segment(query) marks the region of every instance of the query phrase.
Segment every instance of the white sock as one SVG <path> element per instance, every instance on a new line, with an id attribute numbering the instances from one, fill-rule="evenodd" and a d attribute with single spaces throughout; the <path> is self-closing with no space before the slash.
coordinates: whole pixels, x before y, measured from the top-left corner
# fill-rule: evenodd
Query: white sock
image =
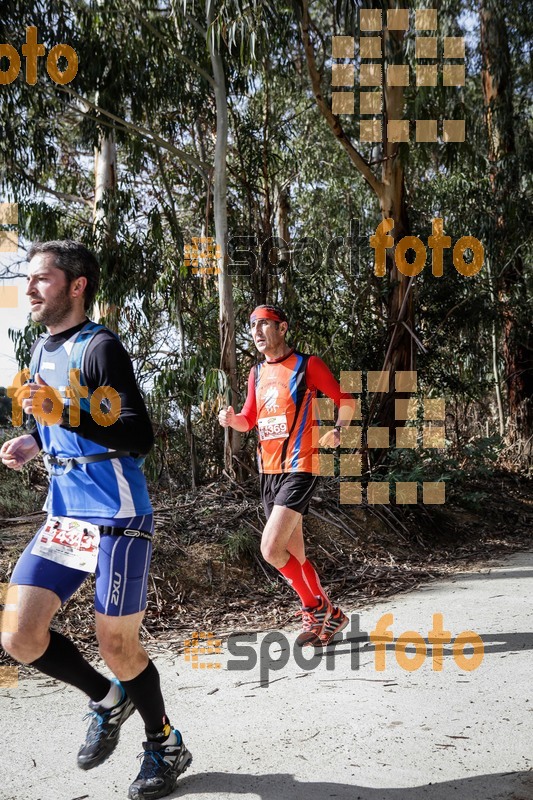
<path id="1" fill-rule="evenodd" d="M 176 734 L 172 729 L 171 733 L 167 739 L 161 743 L 162 746 L 175 745 L 179 742 L 178 741 Z"/>
<path id="2" fill-rule="evenodd" d="M 106 709 L 109 709 L 115 706 L 121 701 L 123 696 L 121 688 L 116 682 L 112 681 L 108 692 L 104 698 L 96 704 Z"/>

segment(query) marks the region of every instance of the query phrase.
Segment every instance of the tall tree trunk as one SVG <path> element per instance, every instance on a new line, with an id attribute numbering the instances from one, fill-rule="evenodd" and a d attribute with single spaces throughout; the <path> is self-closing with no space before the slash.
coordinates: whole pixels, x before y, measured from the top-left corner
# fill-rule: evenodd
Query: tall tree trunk
<path id="1" fill-rule="evenodd" d="M 413 281 L 397 270 L 394 256 L 396 244 L 410 232 L 406 203 L 404 168 L 399 156 L 400 143 L 390 141 L 387 134 L 387 124 L 389 120 L 400 120 L 404 118 L 404 86 L 391 86 L 385 78 L 383 84 L 383 132 L 381 179 L 378 195 L 382 219 L 394 219 L 394 228 L 390 233 L 394 241 L 394 248 L 387 251 L 387 278 L 389 285 L 387 308 L 389 331 L 383 369 L 389 372 L 390 388 L 394 390 L 394 376 L 396 371 L 416 370 L 416 349 L 410 332 L 414 327 L 414 309 L 411 290 Z M 384 26 L 383 33 L 383 50 L 385 61 L 382 72 L 385 77 L 387 65 L 404 63 L 404 44 L 405 30 L 390 30 Z M 395 400 L 409 396 L 390 392 L 375 398 L 376 414 L 382 425 L 390 427 L 393 436 L 395 427 L 404 423 L 395 420 Z M 396 8 L 395 2 L 389 0 L 389 8 Z M 383 14 L 385 23 L 386 9 Z"/>
<path id="2" fill-rule="evenodd" d="M 95 148 L 95 188 L 93 218 L 93 227 L 98 241 L 104 242 L 111 233 L 106 211 L 106 193 L 116 191 L 117 184 L 116 167 L 116 146 L 113 130 L 106 128 L 99 128 L 98 142 Z"/>
<path id="3" fill-rule="evenodd" d="M 280 265 L 280 274 L 278 283 L 280 298 L 279 302 L 281 306 L 294 303 L 295 297 L 290 276 L 291 250 L 291 241 L 289 223 L 289 216 L 291 209 L 290 198 L 290 194 L 288 186 L 281 186 L 277 192 L 277 210 L 276 214 L 277 230 L 277 235 L 280 240 L 281 247 L 278 252 L 278 256 Z"/>
<path id="4" fill-rule="evenodd" d="M 207 30 L 208 44 L 214 80 L 214 89 L 216 109 L 216 139 L 213 184 L 213 207 L 216 242 L 221 254 L 218 260 L 219 313 L 221 357 L 220 367 L 226 373 L 231 391 L 230 403 L 237 406 L 238 400 L 237 366 L 234 309 L 232 291 L 232 281 L 227 269 L 227 186 L 226 163 L 228 136 L 228 118 L 227 99 L 223 60 L 217 45 L 216 33 L 213 28 L 214 10 L 214 2 L 207 2 Z M 231 428 L 225 428 L 224 457 L 225 469 L 231 475 L 235 475 L 233 456 L 240 448 L 240 435 Z"/>
<path id="5" fill-rule="evenodd" d="M 516 251 L 507 222 L 514 204 L 513 195 L 520 177 L 515 145 L 513 118 L 513 88 L 511 63 L 504 7 L 493 0 L 480 0 L 482 79 L 488 140 L 488 152 L 491 165 L 491 179 L 496 211 L 496 223 L 494 255 L 497 288 L 502 316 L 503 349 L 508 397 L 508 421 L 507 436 L 510 443 L 516 444 L 520 455 L 530 462 L 533 458 L 533 334 L 530 319 L 520 320 L 517 310 L 525 295 L 524 268 L 520 255 Z"/>
<path id="6" fill-rule="evenodd" d="M 494 379 L 496 402 L 498 417 L 499 434 L 503 439 L 505 432 L 505 427 L 503 407 L 500 382 L 500 374 L 498 360 L 498 341 L 496 321 L 493 319 L 491 325 L 492 370 Z M 489 281 L 491 302 L 495 308 L 497 302 L 491 263 L 491 257 L 486 259 L 488 277 Z"/>
<path id="7" fill-rule="evenodd" d="M 114 134 L 113 130 L 105 127 L 98 127 L 98 141 L 95 147 L 95 186 L 93 216 L 93 230 L 97 246 L 103 255 L 105 262 L 105 268 L 108 274 L 112 272 L 116 255 L 117 245 L 115 231 L 115 223 L 110 212 L 110 198 L 117 188 L 116 147 Z M 116 331 L 118 330 L 118 308 L 102 300 L 96 306 L 94 318 L 100 318 L 107 326 Z M 97 105 L 99 101 L 97 96 Z"/>
<path id="8" fill-rule="evenodd" d="M 271 67 L 269 59 L 267 57 L 262 76 L 264 90 L 263 111 L 262 162 L 262 168 L 264 199 L 262 207 L 262 242 L 272 244 L 273 228 L 273 215 L 269 166 L 269 151 L 270 145 L 269 141 L 270 125 L 270 91 L 269 74 Z M 271 257 L 275 257 L 275 250 L 271 247 L 260 247 L 261 304 L 274 301 L 273 295 L 277 291 L 276 265 L 272 263 Z"/>
<path id="9" fill-rule="evenodd" d="M 191 407 L 188 403 L 183 411 L 185 426 L 185 432 L 189 450 L 191 471 L 191 485 L 194 490 L 198 487 L 200 480 L 200 467 L 198 459 L 196 444 L 196 438 L 192 424 Z M 181 355 L 182 360 L 185 360 L 186 348 L 186 336 L 181 303 L 181 298 L 178 290 L 174 311 L 179 334 Z"/>

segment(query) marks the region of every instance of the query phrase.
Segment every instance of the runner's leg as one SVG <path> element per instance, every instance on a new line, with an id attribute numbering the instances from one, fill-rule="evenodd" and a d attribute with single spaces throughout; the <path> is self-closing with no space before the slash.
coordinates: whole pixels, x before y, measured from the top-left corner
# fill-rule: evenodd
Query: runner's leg
<path id="1" fill-rule="evenodd" d="M 72 642 L 66 637 L 56 631 L 49 631 L 51 620 L 60 608 L 61 601 L 57 594 L 49 589 L 25 585 L 11 585 L 9 592 L 11 597 L 16 598 L 18 627 L 16 632 L 2 634 L 2 646 L 13 658 L 22 663 L 29 664 L 45 674 L 74 686 L 84 692 L 92 699 L 97 701 L 103 698 L 110 689 L 110 681 L 94 669 L 84 658 Z"/>
<path id="2" fill-rule="evenodd" d="M 149 740 L 159 741 L 167 739 L 171 732 L 161 692 L 158 671 L 141 644 L 139 635 L 146 605 L 147 584 L 152 548 L 151 540 L 121 535 L 105 535 L 101 538 L 95 590 L 96 630 L 101 656 L 120 681 L 129 698 L 143 718 Z"/>
<path id="3" fill-rule="evenodd" d="M 16 605 L 17 630 L 10 633 L 2 632 L 2 646 L 9 654 L 20 663 L 29 664 L 42 656 L 48 647 L 50 640 L 49 627 L 52 619 L 60 608 L 61 602 L 58 596 L 50 590 L 38 587 L 9 584 L 7 602 L 11 605 Z"/>
<path id="4" fill-rule="evenodd" d="M 314 566 L 305 556 L 302 519 L 300 519 L 293 532 L 287 545 L 287 549 L 298 561 L 301 565 L 303 574 L 314 596 L 321 599 L 330 611 L 330 615 L 326 620 L 319 637 L 322 645 L 326 646 L 334 637 L 348 625 L 349 619 L 340 608 L 334 605 L 322 586 L 319 576 Z M 316 645 L 316 640 L 304 630 L 304 635 L 297 639 L 298 644 L 306 644 L 310 643 Z M 309 618 L 309 622 L 305 624 L 305 628 L 309 627 L 312 632 L 318 630 L 313 620 Z"/>
<path id="5" fill-rule="evenodd" d="M 303 573 L 313 593 L 317 597 L 321 597 L 327 602 L 331 602 L 328 596 L 322 586 L 317 572 L 314 566 L 305 556 L 305 548 L 303 534 L 303 519 L 300 519 L 293 532 L 287 545 L 287 549 L 299 562 L 302 566 Z"/>
<path id="6" fill-rule="evenodd" d="M 303 519 L 300 514 L 300 517 L 287 543 L 287 551 L 294 556 L 302 565 L 306 559 L 305 552 L 305 548 L 303 534 Z"/>
<path id="7" fill-rule="evenodd" d="M 289 542 L 298 525 L 301 524 L 302 515 L 298 512 L 284 506 L 274 505 L 268 520 L 263 531 L 261 543 L 261 552 L 266 561 L 278 569 L 285 566 L 291 554 L 288 549 Z"/>
<path id="8" fill-rule="evenodd" d="M 314 594 L 318 597 L 322 597 L 324 601 L 331 604 L 331 600 L 323 588 L 318 574 L 313 564 L 307 558 L 302 565 L 303 572 Z"/>
<path id="9" fill-rule="evenodd" d="M 173 789 L 178 776 L 187 769 L 192 759 L 179 730 L 173 729 L 165 712 L 158 671 L 139 641 L 139 633 L 144 613 L 143 611 L 123 616 L 109 616 L 96 612 L 96 629 L 102 657 L 117 676 L 129 699 L 137 709 L 144 721 L 147 740 L 143 745 L 144 754 L 140 772 L 130 787 L 128 796 L 134 800 L 167 796 Z"/>
<path id="10" fill-rule="evenodd" d="M 89 703 L 91 719 L 85 742 L 78 752 L 78 765 L 85 770 L 92 769 L 106 760 L 116 747 L 121 726 L 137 708 L 147 726 L 151 725 L 150 733 L 155 735 L 157 742 L 169 740 L 175 744 L 177 739 L 166 717 L 157 671 L 140 642 L 139 634 L 146 604 L 147 579 L 152 547 L 150 540 L 133 536 L 102 534 L 95 578 L 95 603 L 96 633 L 101 656 L 117 678 L 108 697 L 99 703 Z"/>
<path id="11" fill-rule="evenodd" d="M 314 566 L 305 556 L 302 518 L 295 528 L 288 542 L 287 549 L 298 561 L 301 565 L 303 574 L 314 596 L 322 599 L 324 603 L 330 610 L 330 616 L 326 620 L 319 637 L 322 645 L 327 645 L 335 635 L 344 629 L 348 623 L 348 618 L 338 606 L 333 606 L 331 600 L 323 588 L 318 574 Z M 316 640 L 306 632 L 297 640 L 298 644 L 316 644 Z M 309 619 L 308 627 L 313 631 L 317 630 L 313 620 Z"/>
<path id="12" fill-rule="evenodd" d="M 266 561 L 274 566 L 288 581 L 299 596 L 304 607 L 315 608 L 318 603 L 317 598 L 313 593 L 305 577 L 299 558 L 289 551 L 288 547 L 292 537 L 296 533 L 293 544 L 298 555 L 302 557 L 303 536 L 300 541 L 297 526 L 301 526 L 302 515 L 298 512 L 283 506 L 274 505 L 263 532 L 261 547 L 262 554 Z"/>
<path id="13" fill-rule="evenodd" d="M 165 708 L 160 686 L 159 673 L 140 642 L 139 636 L 140 628 L 144 615 L 144 611 L 124 616 L 109 616 L 96 612 L 96 633 L 102 658 L 120 681 L 129 697 L 139 712 L 145 724 L 147 735 L 158 737 L 168 723 L 165 713 Z"/>

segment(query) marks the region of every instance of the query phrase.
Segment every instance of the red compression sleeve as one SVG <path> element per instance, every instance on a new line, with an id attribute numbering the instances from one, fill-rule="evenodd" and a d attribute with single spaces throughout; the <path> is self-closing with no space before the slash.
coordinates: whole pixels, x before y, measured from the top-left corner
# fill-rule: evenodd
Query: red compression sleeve
<path id="1" fill-rule="evenodd" d="M 255 386 L 255 368 L 253 367 L 249 373 L 248 384 L 248 391 L 245 403 L 240 413 L 247 419 L 249 426 L 249 430 L 255 426 L 257 422 L 257 412 Z"/>
<path id="2" fill-rule="evenodd" d="M 331 398 L 338 408 L 341 400 L 346 399 L 353 399 L 351 394 L 341 392 L 340 385 L 324 362 L 318 357 L 313 355 L 309 358 L 306 372 L 307 384 L 310 389 L 316 389 Z"/>

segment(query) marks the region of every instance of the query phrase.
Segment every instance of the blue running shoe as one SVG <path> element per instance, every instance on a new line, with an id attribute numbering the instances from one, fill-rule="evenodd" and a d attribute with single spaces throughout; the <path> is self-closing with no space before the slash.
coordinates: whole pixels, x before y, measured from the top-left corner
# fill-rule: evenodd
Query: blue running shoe
<path id="1" fill-rule="evenodd" d="M 121 688 L 122 698 L 118 704 L 109 709 L 104 708 L 90 700 L 89 705 L 90 711 L 87 716 L 92 718 L 87 732 L 85 744 L 80 748 L 77 758 L 77 764 L 81 769 L 88 770 L 100 765 L 111 755 L 117 745 L 121 726 L 135 712 L 135 707 L 126 694 L 122 686 L 118 680 L 112 679 Z"/>
<path id="2" fill-rule="evenodd" d="M 138 757 L 142 759 L 140 772 L 135 780 L 130 786 L 128 796 L 132 800 L 153 800 L 164 797 L 173 792 L 177 782 L 177 778 L 189 767 L 192 761 L 192 756 L 185 746 L 179 731 L 173 730 L 177 738 L 177 743 L 172 745 L 163 745 L 157 742 L 143 742 L 143 753 Z"/>

